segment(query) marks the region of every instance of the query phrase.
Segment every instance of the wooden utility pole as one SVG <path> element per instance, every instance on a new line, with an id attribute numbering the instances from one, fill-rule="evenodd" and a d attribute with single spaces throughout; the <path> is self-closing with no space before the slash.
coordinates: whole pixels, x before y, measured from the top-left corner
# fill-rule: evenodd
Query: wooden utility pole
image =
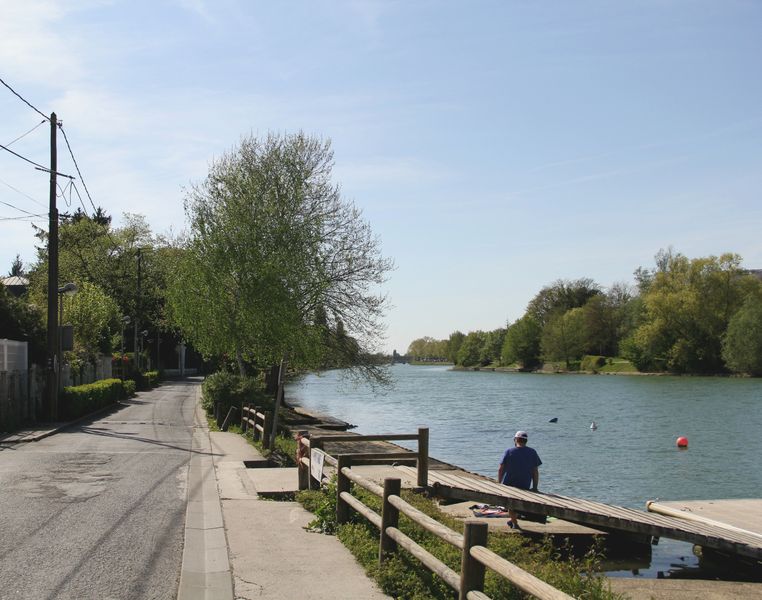
<path id="1" fill-rule="evenodd" d="M 138 344 L 138 337 L 141 291 L 141 248 L 137 248 L 137 285 L 135 311 L 134 322 L 134 358 L 136 371 L 140 373 L 140 358 Z"/>
<path id="2" fill-rule="evenodd" d="M 283 391 L 285 370 L 287 367 L 287 356 L 284 356 L 281 360 L 278 377 L 278 385 L 276 393 L 275 404 L 272 421 L 272 429 L 270 433 L 269 446 L 271 449 L 275 448 L 275 443 L 277 435 L 278 419 L 279 411 L 283 401 L 284 389 Z"/>
<path id="3" fill-rule="evenodd" d="M 47 366 L 46 370 L 47 416 L 54 421 L 58 419 L 58 379 L 57 374 L 61 367 L 57 362 L 58 346 L 58 313 L 57 309 L 58 295 L 58 213 L 56 203 L 57 197 L 57 151 L 56 140 L 57 118 L 54 112 L 50 114 L 50 173 L 49 206 L 48 257 L 47 338 Z"/>

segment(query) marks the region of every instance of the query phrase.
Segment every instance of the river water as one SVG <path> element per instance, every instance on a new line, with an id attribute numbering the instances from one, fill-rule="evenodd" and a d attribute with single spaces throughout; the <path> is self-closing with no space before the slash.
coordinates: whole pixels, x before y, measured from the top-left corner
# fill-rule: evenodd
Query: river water
<path id="1" fill-rule="evenodd" d="M 365 384 L 352 384 L 338 371 L 306 375 L 287 387 L 286 400 L 356 424 L 358 433 L 409 433 L 424 425 L 430 428 L 430 455 L 478 473 L 496 477 L 497 466 L 516 429 L 529 432 L 529 444 L 541 455 L 540 490 L 642 509 L 648 499 L 677 500 L 760 497 L 762 493 L 762 385 L 761 379 L 579 375 L 552 375 L 459 371 L 440 366 L 390 366 L 394 388 L 380 392 Z M 661 552 L 655 552 L 652 570 L 667 568 L 682 556 L 689 567 L 695 562 L 685 544 L 668 542 Z M 676 437 L 685 435 L 690 442 L 687 450 L 676 448 Z"/>

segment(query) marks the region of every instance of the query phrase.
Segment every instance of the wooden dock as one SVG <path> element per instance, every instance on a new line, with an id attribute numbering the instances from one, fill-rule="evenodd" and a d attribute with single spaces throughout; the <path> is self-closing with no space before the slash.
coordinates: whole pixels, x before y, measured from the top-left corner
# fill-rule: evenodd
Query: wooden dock
<path id="1" fill-rule="evenodd" d="M 546 515 L 587 526 L 613 532 L 620 532 L 657 538 L 661 537 L 683 541 L 704 547 L 762 562 L 762 534 L 717 523 L 694 521 L 559 495 L 533 492 L 502 485 L 489 478 L 463 471 L 451 470 L 430 470 L 428 474 L 429 488 L 439 497 L 507 506 L 521 512 Z M 397 470 L 407 474 L 408 479 L 413 475 L 411 467 L 397 466 Z"/>

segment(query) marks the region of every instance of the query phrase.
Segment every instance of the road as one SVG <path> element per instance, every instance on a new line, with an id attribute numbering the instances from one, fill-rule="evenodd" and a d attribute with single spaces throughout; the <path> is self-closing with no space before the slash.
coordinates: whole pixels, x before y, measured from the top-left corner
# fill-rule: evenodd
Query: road
<path id="1" fill-rule="evenodd" d="M 186 483 L 192 446 L 194 408 L 199 381 L 168 382 L 153 391 L 143 393 L 95 419 L 71 427 L 38 442 L 0 446 L 0 599 L 175 599 L 181 566 L 187 495 Z"/>

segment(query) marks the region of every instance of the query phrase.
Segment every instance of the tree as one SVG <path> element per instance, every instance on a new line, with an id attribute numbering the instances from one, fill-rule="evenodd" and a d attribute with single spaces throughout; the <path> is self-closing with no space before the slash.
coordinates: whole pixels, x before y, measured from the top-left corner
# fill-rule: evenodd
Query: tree
<path id="1" fill-rule="evenodd" d="M 484 343 L 480 352 L 480 363 L 483 365 L 488 365 L 492 363 L 500 363 L 501 359 L 501 354 L 506 332 L 506 328 L 499 328 L 485 334 Z"/>
<path id="2" fill-rule="evenodd" d="M 753 293 L 749 295 L 742 306 L 731 319 L 722 346 L 722 355 L 728 368 L 736 372 L 750 374 L 754 376 L 762 376 L 762 296 Z"/>
<path id="3" fill-rule="evenodd" d="M 519 362 L 525 370 L 532 368 L 540 362 L 540 344 L 542 328 L 531 315 L 526 314 L 507 328 L 501 355 L 502 364 L 508 365 Z"/>
<path id="4" fill-rule="evenodd" d="M 642 278 L 643 322 L 634 333 L 630 345 L 630 352 L 635 359 L 637 368 L 666 369 L 674 372 L 715 373 L 723 371 L 725 366 L 722 356 L 722 340 L 731 318 L 741 306 L 749 293 L 759 288 L 761 282 L 741 269 L 741 257 L 734 254 L 691 259 L 671 250 L 657 254 L 656 261 L 657 267 Z"/>
<path id="5" fill-rule="evenodd" d="M 467 334 L 464 339 L 462 344 L 459 349 L 457 357 L 457 364 L 467 367 L 474 366 L 482 364 L 482 349 L 486 340 L 486 334 L 482 331 L 472 331 Z"/>
<path id="6" fill-rule="evenodd" d="M 539 324 L 544 325 L 556 313 L 563 313 L 570 309 L 583 306 L 591 297 L 601 293 L 601 287 L 590 278 L 581 278 L 573 281 L 559 279 L 550 285 L 541 289 L 529 303 L 527 311 Z"/>
<path id="7" fill-rule="evenodd" d="M 542 355 L 546 361 L 564 360 L 567 369 L 571 369 L 571 362 L 580 359 L 585 351 L 585 330 L 584 313 L 582 308 L 573 308 L 563 313 L 557 312 L 549 319 L 543 330 L 541 341 Z"/>
<path id="8" fill-rule="evenodd" d="M 9 294 L 4 285 L 0 285 L 0 333 L 0 337 L 18 341 L 28 341 L 29 361 L 38 364 L 43 364 L 46 356 L 46 333 L 43 318 L 38 306 L 29 304 L 23 299 L 15 298 Z"/>
<path id="9" fill-rule="evenodd" d="M 9 277 L 20 276 L 24 276 L 25 274 L 24 266 L 19 254 L 18 253 L 12 263 L 11 269 L 9 273 Z"/>
<path id="10" fill-rule="evenodd" d="M 78 292 L 71 296 L 64 296 L 64 320 L 72 324 L 74 333 L 75 351 L 87 360 L 92 360 L 100 353 L 109 353 L 111 349 L 111 337 L 118 332 L 121 325 L 119 308 L 115 301 L 97 286 L 84 280 L 79 286 Z"/>
<path id="11" fill-rule="evenodd" d="M 339 187 L 331 181 L 333 156 L 329 143 L 299 133 L 292 135 L 269 135 L 263 140 L 250 136 L 214 163 L 205 181 L 193 186 L 186 197 L 186 213 L 190 221 L 190 233 L 168 292 L 174 320 L 199 351 L 208 356 L 226 354 L 236 357 L 240 372 L 246 371 L 246 363 L 274 364 L 287 354 L 292 365 L 315 366 L 321 361 L 325 328 L 336 331 L 339 321 L 356 343 L 346 345 L 349 361 L 371 376 L 381 374 L 363 358 L 372 352 L 381 336 L 385 298 L 374 291 L 393 264 L 380 256 L 379 243 L 353 203 L 341 198 Z"/>
<path id="12" fill-rule="evenodd" d="M 458 354 L 465 338 L 465 336 L 461 331 L 456 331 L 451 333 L 448 339 L 447 356 L 448 360 L 454 364 L 458 364 Z"/>

